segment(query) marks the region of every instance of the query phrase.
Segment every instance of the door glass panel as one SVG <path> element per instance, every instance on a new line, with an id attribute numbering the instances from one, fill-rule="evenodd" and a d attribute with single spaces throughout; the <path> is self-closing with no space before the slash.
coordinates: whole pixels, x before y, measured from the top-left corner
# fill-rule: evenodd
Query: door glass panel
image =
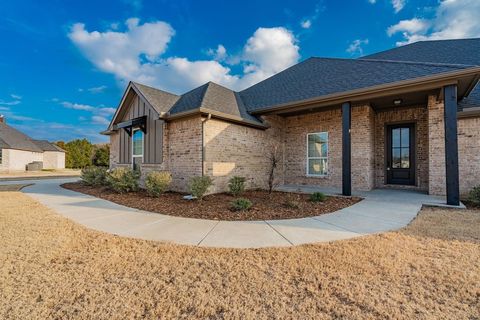
<path id="1" fill-rule="evenodd" d="M 410 138 L 410 129 L 408 128 L 402 128 L 401 131 L 401 146 L 404 147 L 409 147 L 410 145 L 409 136 Z"/>
<path id="2" fill-rule="evenodd" d="M 401 148 L 401 168 L 410 168 L 410 159 L 409 148 Z"/>
<path id="3" fill-rule="evenodd" d="M 392 151 L 392 167 L 395 168 L 401 168 L 401 148 L 393 148 Z"/>
<path id="4" fill-rule="evenodd" d="M 400 141 L 400 133 L 401 129 L 399 128 L 392 130 L 392 147 L 399 147 L 401 146 Z"/>

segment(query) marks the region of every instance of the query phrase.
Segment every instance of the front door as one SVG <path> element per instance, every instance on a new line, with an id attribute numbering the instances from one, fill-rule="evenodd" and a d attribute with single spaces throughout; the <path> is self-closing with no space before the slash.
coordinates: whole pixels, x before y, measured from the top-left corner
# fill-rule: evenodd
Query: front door
<path id="1" fill-rule="evenodd" d="M 387 180 L 387 184 L 411 185 L 415 185 L 415 128 L 414 124 L 399 124 L 387 126 L 387 166 L 386 170 Z"/>

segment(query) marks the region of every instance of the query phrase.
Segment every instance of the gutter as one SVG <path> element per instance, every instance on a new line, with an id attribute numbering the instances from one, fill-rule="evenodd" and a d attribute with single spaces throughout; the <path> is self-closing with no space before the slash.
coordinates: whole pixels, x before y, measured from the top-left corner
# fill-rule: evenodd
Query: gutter
<path id="1" fill-rule="evenodd" d="M 302 100 L 261 108 L 250 112 L 252 114 L 266 114 L 281 111 L 293 111 L 297 109 L 312 107 L 316 107 L 342 103 L 346 101 L 357 102 L 374 97 L 379 97 L 391 95 L 393 90 L 396 93 L 408 92 L 413 88 L 424 90 L 436 89 L 439 86 L 449 85 L 458 83 L 457 78 L 461 76 L 476 76 L 475 79 L 477 79 L 480 72 L 480 67 L 474 67 L 457 71 L 438 74 L 431 76 L 426 76 L 414 79 L 405 80 L 358 89 L 325 95 L 318 97 Z M 466 95 L 473 89 L 474 85 L 470 85 L 467 90 Z"/>
<path id="2" fill-rule="evenodd" d="M 480 117 L 480 107 L 476 107 L 472 108 L 469 108 L 465 110 L 463 110 L 457 113 L 457 118 L 460 119 L 476 117 Z"/>

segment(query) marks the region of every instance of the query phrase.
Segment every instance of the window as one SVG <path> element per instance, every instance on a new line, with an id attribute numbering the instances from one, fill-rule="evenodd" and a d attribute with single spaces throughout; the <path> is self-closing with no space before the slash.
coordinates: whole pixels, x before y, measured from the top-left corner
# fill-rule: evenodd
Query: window
<path id="1" fill-rule="evenodd" d="M 307 175 L 312 176 L 322 176 L 327 175 L 328 167 L 328 132 L 322 132 L 320 133 L 311 133 L 307 135 Z"/>
<path id="2" fill-rule="evenodd" d="M 406 169 L 410 168 L 410 127 L 403 127 L 399 128 L 392 129 L 392 168 L 406 168 Z"/>
<path id="3" fill-rule="evenodd" d="M 144 134 L 141 130 L 137 128 L 138 129 L 133 129 L 132 140 L 132 158 L 133 168 L 134 170 L 138 170 L 140 165 L 143 161 L 144 147 Z"/>

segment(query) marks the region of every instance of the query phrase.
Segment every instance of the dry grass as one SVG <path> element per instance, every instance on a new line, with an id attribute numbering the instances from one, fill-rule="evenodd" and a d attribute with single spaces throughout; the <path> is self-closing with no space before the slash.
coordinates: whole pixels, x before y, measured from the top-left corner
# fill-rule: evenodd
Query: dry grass
<path id="1" fill-rule="evenodd" d="M 2 184 L 4 185 L 0 185 L 0 192 L 11 191 L 19 191 L 25 187 L 32 185 L 33 184 Z"/>
<path id="2" fill-rule="evenodd" d="M 450 240 L 443 240 L 446 229 L 426 235 L 422 232 L 429 219 L 454 220 L 458 217 L 456 211 L 442 212 L 440 216 L 429 211 L 403 232 L 372 236 L 346 241 L 290 248 L 249 250 L 211 249 L 172 245 L 123 238 L 88 230 L 55 214 L 21 193 L 0 193 L 0 262 L 0 319 L 35 319 L 39 318 L 76 319 L 184 318 L 221 319 L 304 319 L 308 318 L 323 319 L 341 318 L 350 319 L 399 318 L 414 319 L 474 319 L 480 317 L 480 265 L 480 246 L 478 242 Z M 478 223 L 479 211 L 465 213 L 465 224 Z"/>

